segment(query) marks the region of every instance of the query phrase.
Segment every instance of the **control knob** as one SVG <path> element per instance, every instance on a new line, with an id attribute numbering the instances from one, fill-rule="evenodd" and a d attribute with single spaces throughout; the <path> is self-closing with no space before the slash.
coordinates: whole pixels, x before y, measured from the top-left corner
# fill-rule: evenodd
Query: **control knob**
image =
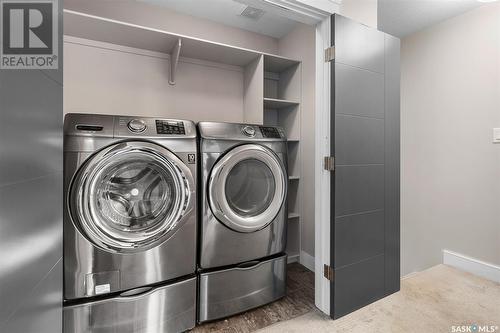
<path id="1" fill-rule="evenodd" d="M 244 134 L 250 137 L 251 137 L 255 136 L 256 132 L 254 127 L 250 126 L 245 126 L 242 130 Z"/>
<path id="2" fill-rule="evenodd" d="M 130 131 L 137 133 L 143 132 L 146 128 L 147 127 L 144 121 L 139 119 L 132 119 L 127 125 Z"/>

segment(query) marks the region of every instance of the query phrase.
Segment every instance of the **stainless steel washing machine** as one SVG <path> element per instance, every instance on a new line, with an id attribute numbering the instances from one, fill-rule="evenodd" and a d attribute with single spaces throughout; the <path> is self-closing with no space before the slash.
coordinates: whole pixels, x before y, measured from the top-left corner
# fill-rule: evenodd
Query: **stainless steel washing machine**
<path id="1" fill-rule="evenodd" d="M 285 254 L 287 222 L 287 147 L 285 133 L 280 127 L 208 122 L 200 122 L 198 126 L 200 138 L 201 178 L 201 210 L 199 262 L 200 269 L 199 306 L 199 322 L 221 318 L 265 304 L 284 296 L 285 292 L 286 260 Z"/>
<path id="2" fill-rule="evenodd" d="M 140 117 L 75 114 L 65 116 L 64 137 L 64 332 L 177 332 L 186 330 L 195 326 L 196 300 L 197 168 L 197 138 L 195 125 L 189 121 Z"/>

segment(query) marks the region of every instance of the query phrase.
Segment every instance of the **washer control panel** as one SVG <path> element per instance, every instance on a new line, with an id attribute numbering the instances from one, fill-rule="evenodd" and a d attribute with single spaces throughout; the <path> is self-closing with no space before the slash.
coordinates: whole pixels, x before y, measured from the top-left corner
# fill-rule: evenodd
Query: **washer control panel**
<path id="1" fill-rule="evenodd" d="M 275 127 L 270 127 L 260 126 L 260 130 L 264 138 L 280 138 L 284 137 L 284 133 L 282 133 Z"/>
<path id="2" fill-rule="evenodd" d="M 145 131 L 147 127 L 146 123 L 142 120 L 140 119 L 132 119 L 132 120 L 128 122 L 127 126 L 131 132 L 138 133 Z"/>
<path id="3" fill-rule="evenodd" d="M 180 121 L 156 120 L 156 128 L 157 134 L 170 134 L 185 135 L 185 131 L 184 122 Z"/>
<path id="4" fill-rule="evenodd" d="M 153 117 L 127 116 L 109 116 L 110 127 L 112 128 L 110 136 L 120 138 L 134 138 L 138 137 L 153 138 L 167 139 L 171 137 L 188 138 L 196 138 L 197 134 L 196 129 L 196 125 L 192 122 L 188 120 L 176 119 L 165 119 Z M 93 125 L 98 124 L 104 127 L 98 134 L 106 136 L 106 127 L 108 124 L 101 120 L 103 116 L 99 116 L 97 120 L 87 117 L 88 119 L 79 117 L 77 126 L 81 124 L 85 125 L 89 124 Z"/>

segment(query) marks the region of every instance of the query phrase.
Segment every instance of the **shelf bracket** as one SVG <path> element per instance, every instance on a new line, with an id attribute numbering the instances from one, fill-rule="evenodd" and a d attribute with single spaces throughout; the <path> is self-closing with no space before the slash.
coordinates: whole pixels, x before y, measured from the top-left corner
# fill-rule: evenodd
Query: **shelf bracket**
<path id="1" fill-rule="evenodd" d="M 180 37 L 175 44 L 170 54 L 170 63 L 169 84 L 171 85 L 175 85 L 175 78 L 180 54 L 182 43 L 182 41 Z"/>

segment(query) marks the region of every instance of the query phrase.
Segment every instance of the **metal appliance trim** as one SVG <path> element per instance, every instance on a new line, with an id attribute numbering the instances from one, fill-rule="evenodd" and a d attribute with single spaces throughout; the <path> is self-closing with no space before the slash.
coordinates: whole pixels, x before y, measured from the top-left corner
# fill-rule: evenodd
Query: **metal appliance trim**
<path id="1" fill-rule="evenodd" d="M 264 146 L 256 144 L 243 144 L 232 149 L 220 158 L 213 167 L 210 174 L 207 188 L 209 205 L 213 213 L 219 221 L 231 229 L 245 233 L 257 231 L 264 228 L 272 222 L 278 214 L 286 201 L 287 185 L 287 177 L 284 165 L 274 152 Z M 256 159 L 268 166 L 272 173 L 274 178 L 276 187 L 273 199 L 265 211 L 255 216 L 247 217 L 242 217 L 231 209 L 227 201 L 225 189 L 226 180 L 230 172 L 235 165 L 247 159 Z"/>
<path id="2" fill-rule="evenodd" d="M 186 215 L 193 209 L 195 197 L 191 195 L 191 187 L 194 186 L 194 178 L 188 167 L 173 153 L 163 146 L 148 141 L 136 140 L 127 140 L 114 143 L 94 153 L 80 167 L 74 176 L 70 183 L 70 194 L 67 198 L 68 211 L 70 212 L 71 221 L 79 232 L 89 241 L 93 244 L 106 251 L 114 253 L 133 253 L 150 249 L 159 245 L 166 241 L 183 225 Z M 157 239 L 140 248 L 130 247 L 131 248 L 113 246 L 104 241 L 100 236 L 107 236 L 89 229 L 87 225 L 94 225 L 94 221 L 81 221 L 75 207 L 75 202 L 80 196 L 82 185 L 86 172 L 92 172 L 101 159 L 115 149 L 121 150 L 123 145 L 139 149 L 146 148 L 146 151 L 151 153 L 156 152 L 160 154 L 177 168 L 178 175 L 178 181 L 182 183 L 181 189 L 182 194 L 178 211 L 174 214 L 175 218 L 174 227 L 167 230 L 161 230 L 156 234 L 150 236 L 154 238 L 161 232 L 161 236 Z"/>

